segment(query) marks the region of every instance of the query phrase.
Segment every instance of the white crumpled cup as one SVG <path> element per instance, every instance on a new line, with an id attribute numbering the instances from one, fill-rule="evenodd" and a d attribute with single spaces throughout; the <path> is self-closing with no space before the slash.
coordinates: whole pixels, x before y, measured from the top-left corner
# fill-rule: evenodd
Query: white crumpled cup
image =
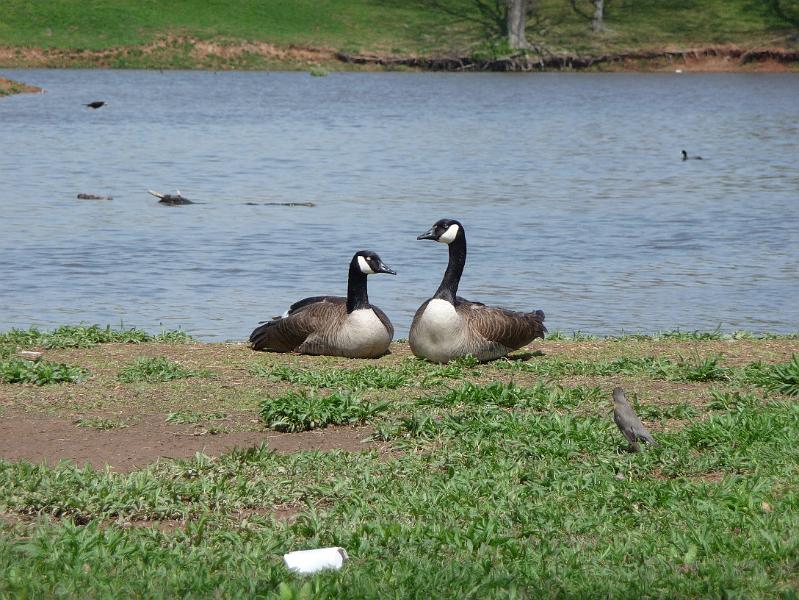
<path id="1" fill-rule="evenodd" d="M 338 547 L 323 548 L 290 552 L 283 556 L 287 568 L 292 571 L 303 574 L 311 574 L 326 569 L 340 569 L 348 556 L 344 548 Z"/>

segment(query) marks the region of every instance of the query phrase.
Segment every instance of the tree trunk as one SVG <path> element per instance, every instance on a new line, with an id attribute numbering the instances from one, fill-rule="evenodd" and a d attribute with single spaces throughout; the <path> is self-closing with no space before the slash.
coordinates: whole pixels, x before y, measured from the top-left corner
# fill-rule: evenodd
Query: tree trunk
<path id="1" fill-rule="evenodd" d="M 593 0 L 595 10 L 594 11 L 592 22 L 592 29 L 594 33 L 599 33 L 603 31 L 603 22 L 604 0 Z"/>
<path id="2" fill-rule="evenodd" d="M 523 49 L 528 47 L 525 35 L 527 8 L 528 0 L 508 0 L 508 5 L 507 20 L 508 42 L 511 49 Z"/>

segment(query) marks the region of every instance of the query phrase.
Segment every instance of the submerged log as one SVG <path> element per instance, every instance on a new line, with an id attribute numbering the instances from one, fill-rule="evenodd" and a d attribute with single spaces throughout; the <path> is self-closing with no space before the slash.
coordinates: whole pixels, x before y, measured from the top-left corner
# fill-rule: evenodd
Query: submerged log
<path id="1" fill-rule="evenodd" d="M 94 194 L 81 193 L 77 194 L 77 199 L 88 200 L 112 200 L 113 198 L 112 196 L 96 195 Z"/>
<path id="2" fill-rule="evenodd" d="M 179 205 L 194 204 L 194 202 L 182 196 L 178 190 L 176 190 L 176 194 L 163 194 L 152 190 L 148 190 L 148 193 L 158 198 L 160 203 L 168 205 Z"/>
<path id="3" fill-rule="evenodd" d="M 277 206 L 300 207 L 315 207 L 315 203 L 311 202 L 264 202 L 260 203 L 256 202 L 246 202 L 245 205 L 256 206 L 260 205 L 267 206 Z"/>

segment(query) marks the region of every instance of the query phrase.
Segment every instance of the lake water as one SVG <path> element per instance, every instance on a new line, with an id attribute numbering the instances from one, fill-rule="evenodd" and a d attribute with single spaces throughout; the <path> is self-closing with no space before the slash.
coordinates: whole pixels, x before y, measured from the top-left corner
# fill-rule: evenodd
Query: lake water
<path id="1" fill-rule="evenodd" d="M 45 88 L 48 93 L 0 99 L 0 329 L 80 323 L 136 326 L 153 332 L 178 327 L 203 340 L 244 340 L 258 322 L 283 311 L 291 301 L 320 293 L 345 294 L 348 262 L 356 249 L 373 249 L 400 274 L 369 278 L 370 300 L 385 310 L 404 338 L 416 307 L 436 290 L 448 258 L 445 246 L 415 239 L 441 217 L 459 218 L 467 231 L 469 254 L 460 290 L 464 297 L 519 310 L 544 309 L 549 329 L 600 334 L 708 329 L 790 332 L 799 331 L 799 74 L 508 74 L 344 73 L 315 78 L 306 73 L 61 70 L 2 70 L 3 75 Z M 161 206 L 146 190 L 180 193 L 202 204 L 178 207 Z M 314 208 L 255 205 L 246 202 L 310 202 Z M 111 202 L 76 200 L 77 193 L 111 194 Z M 681 162 L 682 148 L 707 160 Z M 81 105 L 95 99 L 109 103 L 97 111 Z"/>

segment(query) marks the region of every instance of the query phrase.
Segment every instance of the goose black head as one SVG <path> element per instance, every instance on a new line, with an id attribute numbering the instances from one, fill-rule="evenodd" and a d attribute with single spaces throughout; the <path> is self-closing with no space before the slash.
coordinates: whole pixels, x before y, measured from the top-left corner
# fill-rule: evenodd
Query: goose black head
<path id="1" fill-rule="evenodd" d="M 684 150 L 681 151 L 682 156 L 682 160 L 687 160 L 688 156 L 686 151 Z"/>
<path id="2" fill-rule="evenodd" d="M 437 241 L 442 243 L 449 244 L 453 242 L 461 231 L 463 231 L 463 227 L 459 221 L 451 219 L 441 219 L 434 224 L 427 232 L 417 237 L 417 240 L 423 240 L 427 239 Z"/>
<path id="3" fill-rule="evenodd" d="M 369 275 L 379 273 L 384 273 L 396 275 L 396 272 L 387 266 L 381 259 L 377 253 L 371 251 L 364 250 L 356 252 L 352 261 L 362 273 Z"/>

